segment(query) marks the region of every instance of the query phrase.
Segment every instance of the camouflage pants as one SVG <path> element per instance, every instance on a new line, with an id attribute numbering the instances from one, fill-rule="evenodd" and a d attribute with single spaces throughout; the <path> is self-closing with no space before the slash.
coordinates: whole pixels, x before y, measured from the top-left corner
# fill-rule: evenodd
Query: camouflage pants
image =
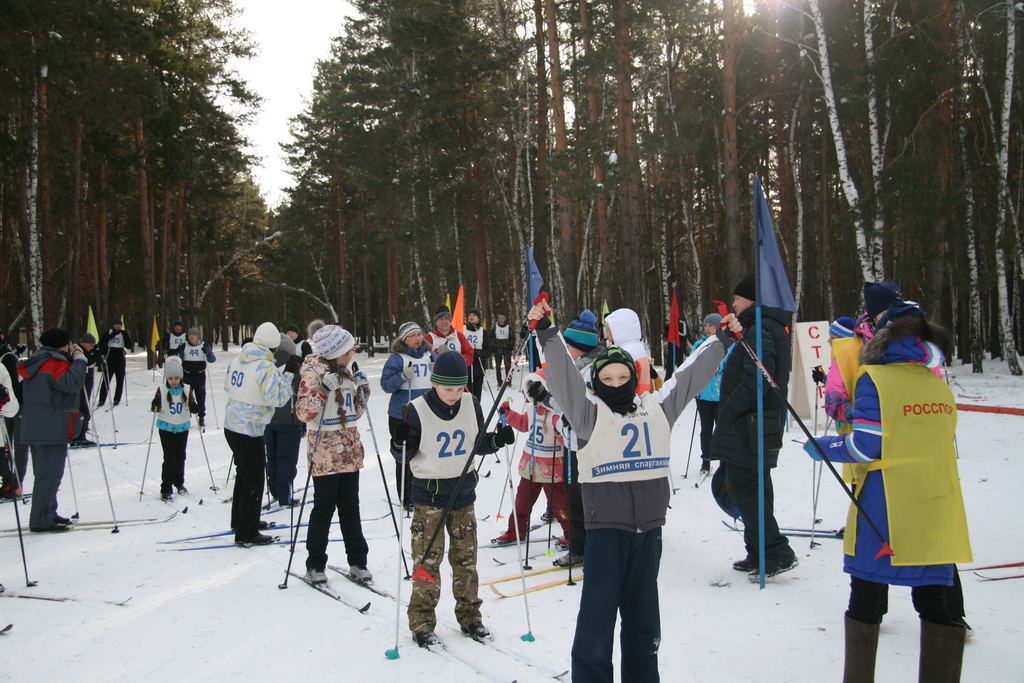
<path id="1" fill-rule="evenodd" d="M 451 511 L 445 521 L 445 527 L 451 542 L 448 558 L 453 573 L 452 592 L 456 602 L 455 613 L 459 624 L 464 626 L 481 621 L 478 574 L 476 569 L 477 555 L 477 538 L 474 505 Z M 409 625 L 413 632 L 434 630 L 436 626 L 435 610 L 441 595 L 439 566 L 445 547 L 445 532 L 438 535 L 430 553 L 424 562 L 424 568 L 436 581 L 415 580 L 408 608 Z M 416 504 L 411 525 L 411 544 L 414 561 L 419 561 L 441 518 L 442 508 Z"/>

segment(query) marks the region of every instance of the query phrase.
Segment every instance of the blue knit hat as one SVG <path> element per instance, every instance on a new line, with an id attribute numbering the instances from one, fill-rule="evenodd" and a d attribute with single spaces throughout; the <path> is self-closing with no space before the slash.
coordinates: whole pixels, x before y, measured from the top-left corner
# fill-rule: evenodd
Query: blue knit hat
<path id="1" fill-rule="evenodd" d="M 455 387 L 466 386 L 468 382 L 468 367 L 462 355 L 455 351 L 450 350 L 442 353 L 435 360 L 430 378 L 431 383 L 448 387 Z"/>
<path id="2" fill-rule="evenodd" d="M 878 283 L 864 282 L 864 298 L 866 310 L 871 321 L 881 313 L 889 308 L 892 303 L 903 300 L 903 296 L 895 282 L 891 280 L 887 280 Z"/>
<path id="3" fill-rule="evenodd" d="M 829 331 L 829 335 L 835 338 L 849 338 L 854 336 L 854 332 L 856 325 L 855 321 L 851 317 L 843 316 L 836 319 L 830 326 Z"/>
<path id="4" fill-rule="evenodd" d="M 586 308 L 578 317 L 569 324 L 563 335 L 567 344 L 583 352 L 588 352 L 597 347 L 599 342 L 596 324 L 597 320 L 595 314 Z"/>

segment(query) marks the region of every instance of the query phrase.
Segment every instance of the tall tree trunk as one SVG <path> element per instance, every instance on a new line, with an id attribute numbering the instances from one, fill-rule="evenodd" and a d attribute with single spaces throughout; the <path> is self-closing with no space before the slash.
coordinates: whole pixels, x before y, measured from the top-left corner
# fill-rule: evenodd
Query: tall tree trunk
<path id="1" fill-rule="evenodd" d="M 72 150 L 72 185 L 70 201 L 70 219 L 69 240 L 70 240 L 68 281 L 69 285 L 69 326 L 74 329 L 84 329 L 81 323 L 84 319 L 82 312 L 81 284 L 82 260 L 82 210 L 81 206 L 82 188 L 82 145 L 83 123 L 81 117 L 77 117 L 73 133 Z"/>
<path id="2" fill-rule="evenodd" d="M 1009 169 L 1010 121 L 1016 49 L 1015 0 L 1005 0 L 1006 22 L 1006 54 L 1000 117 L 999 137 L 997 141 L 998 205 L 994 242 L 997 279 L 998 320 L 1002 352 L 1012 375 L 1017 376 L 1024 374 L 1017 354 L 1015 337 L 1011 319 L 1009 300 L 1010 295 L 1007 271 L 1013 272 L 1012 262 L 1007 260 L 1004 242 L 1007 224 L 1010 220 Z"/>
<path id="3" fill-rule="evenodd" d="M 620 179 L 620 212 L 623 252 L 622 256 L 625 263 L 625 290 L 632 301 L 636 301 L 634 307 L 640 315 L 645 309 L 643 302 L 646 292 L 644 285 L 642 261 L 643 252 L 642 235 L 644 231 L 644 218 L 641 207 L 640 168 L 637 151 L 633 114 L 632 68 L 633 60 L 631 47 L 633 16 L 631 4 L 628 0 L 615 0 L 616 24 L 615 28 L 617 135 L 618 171 Z"/>
<path id="4" fill-rule="evenodd" d="M 32 349 L 38 348 L 38 341 L 45 327 L 43 289 L 44 277 L 41 240 L 38 213 L 39 128 L 39 113 L 38 88 L 34 88 L 31 112 L 31 124 L 29 158 L 25 174 L 24 197 L 27 231 L 27 257 L 29 288 L 28 293 L 28 303 L 30 326 L 30 337 L 29 344 Z"/>
<path id="5" fill-rule="evenodd" d="M 744 258 L 741 238 L 743 227 L 740 197 L 737 128 L 736 114 L 737 106 L 736 88 L 738 52 L 738 0 L 723 0 L 722 78 L 723 154 L 723 203 L 728 267 L 731 282 L 737 282 L 745 275 L 744 264 L 750 262 Z"/>
<path id="6" fill-rule="evenodd" d="M 543 0 L 534 0 L 534 43 L 536 54 L 535 68 L 537 97 L 536 110 L 537 121 L 536 140 L 537 154 L 535 172 L 536 183 L 533 201 L 533 224 L 531 228 L 531 244 L 526 245 L 533 247 L 537 265 L 542 274 L 548 273 L 546 248 L 549 222 L 548 151 L 548 116 L 549 104 L 545 41 L 545 29 L 543 7 Z"/>
<path id="7" fill-rule="evenodd" d="M 564 311 L 575 313 L 578 309 L 578 293 L 576 285 L 577 262 L 576 253 L 576 238 L 572 204 L 569 195 L 570 188 L 568 162 L 564 158 L 559 160 L 556 177 L 555 194 L 557 198 L 560 269 L 563 279 Z M 545 11 L 547 26 L 548 57 L 550 66 L 551 100 L 555 136 L 554 151 L 556 155 L 564 156 L 568 149 L 559 45 L 557 12 L 554 0 L 545 0 Z"/>
<path id="8" fill-rule="evenodd" d="M 832 75 L 826 34 L 819 0 L 809 0 L 818 46 L 819 70 L 837 162 L 842 190 L 853 219 L 862 275 L 864 281 L 878 281 L 882 276 L 881 254 L 874 253 L 873 244 L 869 242 L 862 212 L 860 195 L 849 167 L 849 159 L 844 134 L 840 122 Z"/>
<path id="9" fill-rule="evenodd" d="M 107 204 L 106 195 L 108 188 L 108 169 L 106 160 L 101 160 L 99 164 L 99 172 L 98 189 L 96 203 L 96 230 L 94 242 L 94 247 L 96 254 L 96 270 L 97 286 L 95 302 L 97 306 L 96 314 L 99 318 L 98 325 L 103 326 L 109 318 L 109 270 L 107 260 Z"/>
<path id="10" fill-rule="evenodd" d="M 872 15 L 873 0 L 863 0 L 863 8 L 862 19 L 868 88 L 868 126 L 870 146 L 872 177 L 875 211 L 872 231 L 868 238 L 868 251 L 875 274 L 884 273 L 884 234 L 885 224 L 884 199 L 882 181 L 884 169 L 884 141 L 881 134 L 882 125 L 879 109 L 877 79 L 877 68 L 873 34 Z"/>
<path id="11" fill-rule="evenodd" d="M 343 183 L 339 176 L 335 178 L 334 185 L 334 194 L 336 207 L 335 218 L 336 241 L 337 247 L 336 260 L 338 314 L 342 317 L 339 321 L 333 321 L 345 326 L 351 326 L 354 322 L 351 315 L 350 298 L 350 282 L 347 255 L 348 241 L 346 231 L 345 202 L 345 193 Z"/>
<path id="12" fill-rule="evenodd" d="M 580 28 L 583 40 L 584 59 L 589 63 L 586 69 L 585 82 L 587 97 L 588 122 L 599 139 L 602 128 L 602 120 L 598 97 L 597 70 L 591 63 L 592 52 L 591 43 L 593 31 L 589 16 L 589 0 L 579 0 Z M 592 175 L 597 195 L 594 207 L 594 219 L 597 231 L 597 241 L 601 267 L 608 270 L 610 260 L 610 242 L 608 238 L 608 212 L 607 193 L 605 187 L 605 172 L 603 155 L 599 153 L 594 156 Z M 600 294 L 602 301 L 611 299 L 611 277 L 602 277 L 600 281 Z M 599 307 L 599 302 L 595 302 L 595 307 Z"/>
<path id="13" fill-rule="evenodd" d="M 142 248 L 143 274 L 145 297 L 145 311 L 144 324 L 137 328 L 151 333 L 151 328 L 156 312 L 156 300 L 154 276 L 154 261 L 153 232 L 148 201 L 149 197 L 149 190 L 145 152 L 145 138 L 142 117 L 136 117 L 134 126 L 137 161 L 137 173 L 140 231 L 140 239 Z M 155 358 L 149 346 L 149 334 L 145 335 L 140 341 L 147 347 L 147 367 L 154 367 Z"/>

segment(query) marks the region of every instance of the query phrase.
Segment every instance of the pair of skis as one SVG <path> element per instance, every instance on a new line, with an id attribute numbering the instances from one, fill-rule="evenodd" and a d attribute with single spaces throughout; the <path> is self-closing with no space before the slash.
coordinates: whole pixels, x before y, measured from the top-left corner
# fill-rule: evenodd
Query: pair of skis
<path id="1" fill-rule="evenodd" d="M 553 587 L 567 584 L 571 578 L 575 581 L 582 581 L 584 577 L 582 573 L 572 576 L 568 575 L 564 577 L 536 585 L 514 591 L 502 590 L 499 585 L 521 579 L 521 575 L 517 573 L 508 576 L 488 581 L 481 584 L 487 586 L 498 596 L 502 598 L 511 598 Z M 546 568 L 524 572 L 523 577 L 530 577 L 567 570 L 567 567 L 553 566 L 555 567 Z"/>
<path id="2" fill-rule="evenodd" d="M 1024 567 L 1024 562 L 1012 562 L 1010 563 L 998 564 L 976 567 L 964 568 L 960 568 L 959 571 L 970 571 L 983 580 L 988 581 L 1000 581 L 1004 580 L 1024 578 L 1024 574 L 998 575 L 995 576 L 981 573 L 982 571 L 999 570 L 1008 570 L 1010 569 Z"/>

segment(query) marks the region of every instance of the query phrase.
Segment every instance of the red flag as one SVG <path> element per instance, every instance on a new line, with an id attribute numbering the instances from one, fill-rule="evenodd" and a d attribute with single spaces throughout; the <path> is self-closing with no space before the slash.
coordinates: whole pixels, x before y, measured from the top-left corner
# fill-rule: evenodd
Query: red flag
<path id="1" fill-rule="evenodd" d="M 669 322 L 666 337 L 666 341 L 674 345 L 679 346 L 679 339 L 680 317 L 677 296 L 675 287 L 673 287 Z"/>

